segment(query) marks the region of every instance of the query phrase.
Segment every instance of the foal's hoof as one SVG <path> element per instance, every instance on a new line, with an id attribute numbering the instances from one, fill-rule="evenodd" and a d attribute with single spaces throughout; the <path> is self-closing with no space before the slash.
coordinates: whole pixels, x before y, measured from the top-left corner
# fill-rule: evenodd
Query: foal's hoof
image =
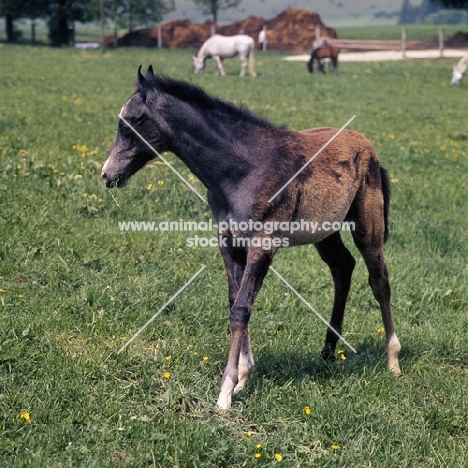
<path id="1" fill-rule="evenodd" d="M 217 408 L 220 410 L 226 410 L 230 409 L 231 405 L 232 399 L 230 394 L 220 394 L 218 400 L 217 404 Z"/>
<path id="2" fill-rule="evenodd" d="M 400 368 L 399 364 L 398 364 L 391 366 L 389 365 L 388 367 L 392 373 L 395 377 L 399 376 L 403 373 L 402 372 Z"/>
<path id="3" fill-rule="evenodd" d="M 329 362 L 334 362 L 336 361 L 336 357 L 332 348 L 331 345 L 326 345 L 321 352 L 321 357 L 324 361 Z"/>

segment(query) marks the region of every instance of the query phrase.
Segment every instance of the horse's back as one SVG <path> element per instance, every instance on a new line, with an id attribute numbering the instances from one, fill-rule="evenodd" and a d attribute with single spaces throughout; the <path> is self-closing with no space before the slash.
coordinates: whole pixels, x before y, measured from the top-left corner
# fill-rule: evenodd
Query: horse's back
<path id="1" fill-rule="evenodd" d="M 243 34 L 236 34 L 238 35 L 230 36 L 219 36 L 222 37 L 230 42 L 232 42 L 240 44 L 254 44 L 254 42 L 253 38 L 247 35 Z"/>
<path id="2" fill-rule="evenodd" d="M 203 46 L 203 48 L 208 55 L 218 55 L 222 57 L 227 57 L 236 55 L 240 53 L 250 52 L 254 47 L 254 40 L 250 36 L 244 35 L 224 36 L 216 34 L 207 40 Z"/>
<path id="3" fill-rule="evenodd" d="M 327 159 L 332 158 L 336 160 L 346 160 L 346 158 L 350 158 L 359 153 L 361 158 L 368 154 L 374 154 L 377 159 L 374 148 L 365 136 L 357 131 L 347 130 L 341 131 L 339 135 L 335 137 L 339 129 L 331 127 L 319 127 L 297 132 L 302 140 L 302 144 L 309 148 L 309 151 L 317 152 L 333 138 L 333 139 L 321 153 L 317 157 L 318 160 L 325 159 L 320 155 L 324 153 Z"/>
<path id="4" fill-rule="evenodd" d="M 321 180 L 328 180 L 330 190 L 342 190 L 346 187 L 352 192 L 364 183 L 370 171 L 375 172 L 376 167 L 380 172 L 380 163 L 377 153 L 366 137 L 357 131 L 345 130 L 335 137 L 339 128 L 320 127 L 298 132 L 302 151 L 307 161 L 314 158 L 310 165 L 312 179 L 320 173 Z"/>
<path id="5" fill-rule="evenodd" d="M 328 223 L 341 222 L 348 219 L 351 208 L 357 199 L 364 200 L 375 199 L 379 206 L 383 206 L 383 202 L 379 159 L 374 149 L 368 140 L 361 134 L 354 131 L 344 130 L 330 142 L 330 139 L 340 130 L 336 128 L 321 127 L 297 132 L 299 151 L 303 158 L 303 165 L 313 159 L 303 174 L 297 177 L 296 186 L 301 195 L 293 216 L 293 221 L 302 220 L 314 220 L 320 223 Z M 291 236 L 290 245 L 318 242 L 329 235 L 330 231 L 321 231 L 314 234 L 299 232 Z"/>
<path id="6" fill-rule="evenodd" d="M 468 54 L 460 59 L 457 65 L 457 68 L 461 71 L 459 72 L 464 73 L 468 68 Z"/>

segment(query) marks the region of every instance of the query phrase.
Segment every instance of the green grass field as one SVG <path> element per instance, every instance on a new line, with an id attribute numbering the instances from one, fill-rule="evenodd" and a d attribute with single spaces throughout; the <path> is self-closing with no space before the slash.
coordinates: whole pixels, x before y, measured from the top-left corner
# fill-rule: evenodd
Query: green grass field
<path id="1" fill-rule="evenodd" d="M 283 62 L 279 53 L 256 54 L 258 79 L 238 78 L 239 61 L 229 61 L 227 77 L 214 76 L 211 62 L 205 75 L 191 75 L 191 51 L 128 49 L 106 52 L 0 45 L 2 64 L 0 99 L 0 466 L 27 467 L 269 467 L 468 467 L 468 353 L 467 349 L 468 307 L 468 179 L 468 80 L 455 87 L 450 86 L 452 59 L 357 64 L 342 63 L 339 76 L 309 76 L 304 63 Z M 188 232 L 119 232 L 118 221 L 210 220 L 210 210 L 159 160 L 137 173 L 124 190 L 106 190 L 100 182 L 100 169 L 114 138 L 119 110 L 132 91 L 138 66 L 152 64 L 158 72 L 197 83 L 218 97 L 248 104 L 255 112 L 294 129 L 328 126 L 340 127 L 356 113 L 350 128 L 364 133 L 373 143 L 392 180 L 391 235 L 386 247 L 396 328 L 402 343 L 402 377 L 394 378 L 385 368 L 385 353 L 379 309 L 372 296 L 363 262 L 346 232 L 343 238 L 358 260 L 345 319 L 344 336 L 358 351 L 356 355 L 341 343 L 345 359 L 329 366 L 319 359 L 326 328 L 275 275 L 269 274 L 254 308 L 251 329 L 256 366 L 246 389 L 235 397 L 232 409 L 222 414 L 215 409 L 219 382 L 229 346 L 227 285 L 221 259 L 215 248 L 186 248 Z M 331 276 L 312 246 L 281 250 L 273 265 L 324 317 L 329 317 L 333 294 Z M 116 353 L 203 264 L 207 268 L 122 354 Z M 166 157 L 203 194 L 203 187 L 173 155 Z"/>

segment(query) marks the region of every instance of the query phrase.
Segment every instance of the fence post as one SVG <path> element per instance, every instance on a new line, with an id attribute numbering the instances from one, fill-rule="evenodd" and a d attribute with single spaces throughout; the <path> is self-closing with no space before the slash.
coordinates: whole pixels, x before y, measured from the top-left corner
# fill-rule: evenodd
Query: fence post
<path id="1" fill-rule="evenodd" d="M 441 28 L 439 30 L 439 53 L 440 57 L 443 57 L 444 49 L 444 30 L 445 29 Z"/>
<path id="2" fill-rule="evenodd" d="M 402 57 L 403 59 L 406 58 L 406 50 L 407 34 L 407 30 L 406 28 L 402 28 L 401 41 L 401 47 Z"/>
<path id="3" fill-rule="evenodd" d="M 105 32 L 105 15 L 104 0 L 100 0 L 100 24 L 101 44 L 101 53 L 104 54 L 106 49 Z"/>
<path id="4" fill-rule="evenodd" d="M 36 35 L 35 33 L 36 29 L 36 25 L 33 21 L 31 24 L 31 43 L 34 44 L 36 43 Z"/>
<path id="5" fill-rule="evenodd" d="M 162 38 L 161 23 L 158 23 L 158 48 L 161 48 L 162 46 Z"/>
<path id="6" fill-rule="evenodd" d="M 216 34 L 216 30 L 214 22 L 212 25 L 211 23 L 211 36 L 214 36 Z"/>

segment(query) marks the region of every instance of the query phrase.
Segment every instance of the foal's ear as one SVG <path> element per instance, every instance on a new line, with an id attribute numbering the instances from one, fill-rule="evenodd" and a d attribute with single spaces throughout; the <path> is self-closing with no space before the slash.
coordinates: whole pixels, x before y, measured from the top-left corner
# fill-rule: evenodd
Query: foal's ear
<path id="1" fill-rule="evenodd" d="M 146 99 L 147 83 L 147 82 L 146 78 L 141 74 L 141 70 L 142 66 L 141 64 L 138 69 L 137 77 L 139 90 L 141 95 L 142 95 L 143 99 Z"/>
<path id="2" fill-rule="evenodd" d="M 149 66 L 146 73 L 146 79 L 153 77 L 154 77 L 154 73 L 152 65 L 149 65 Z"/>

